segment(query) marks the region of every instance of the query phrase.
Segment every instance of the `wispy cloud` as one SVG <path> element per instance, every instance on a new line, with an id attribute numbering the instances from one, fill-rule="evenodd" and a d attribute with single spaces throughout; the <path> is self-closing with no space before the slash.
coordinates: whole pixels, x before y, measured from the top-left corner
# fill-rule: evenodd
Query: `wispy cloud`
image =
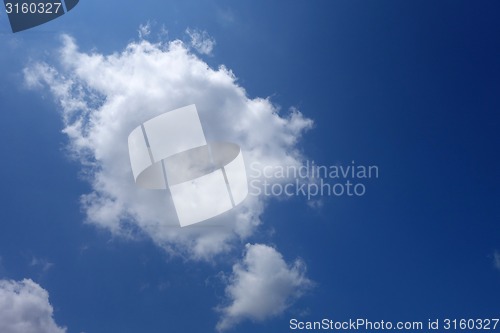
<path id="1" fill-rule="evenodd" d="M 145 38 L 151 34 L 151 24 L 149 21 L 145 24 L 141 24 L 139 27 L 138 32 L 139 38 Z"/>
<path id="2" fill-rule="evenodd" d="M 1 255 L 0 257 L 0 278 L 2 278 L 5 273 L 5 269 L 3 263 L 3 259 Z"/>
<path id="3" fill-rule="evenodd" d="M 324 207 L 324 199 L 320 198 L 322 199 L 312 200 L 308 200 L 307 204 L 310 208 L 315 210 L 319 210 Z"/>
<path id="4" fill-rule="evenodd" d="M 211 55 L 214 47 L 215 47 L 216 43 L 215 39 L 210 36 L 206 31 L 197 30 L 187 28 L 186 32 L 190 38 L 190 44 L 198 53 L 207 55 Z"/>
<path id="5" fill-rule="evenodd" d="M 45 273 L 49 271 L 54 265 L 54 264 L 47 259 L 45 258 L 41 258 L 33 257 L 30 263 L 31 268 L 32 267 L 35 267 L 41 270 L 42 273 Z"/>
<path id="6" fill-rule="evenodd" d="M 298 298 L 314 284 L 307 278 L 305 272 L 305 265 L 301 260 L 297 260 L 290 265 L 285 262 L 281 254 L 275 249 L 269 246 L 258 244 L 246 246 L 246 252 L 242 262 L 233 265 L 233 272 L 226 290 L 229 305 L 218 308 L 223 315 L 217 325 L 217 329 L 221 331 L 231 328 L 243 320 L 247 319 L 261 321 L 281 314 Z"/>
<path id="7" fill-rule="evenodd" d="M 235 15 L 234 11 L 230 8 L 218 8 L 216 12 L 216 16 L 218 20 L 219 23 L 224 26 L 228 26 L 234 23 L 236 19 L 235 20 Z"/>
<path id="8" fill-rule="evenodd" d="M 497 250 L 496 250 L 493 255 L 493 263 L 495 268 L 499 270 L 500 270 L 500 252 Z"/>

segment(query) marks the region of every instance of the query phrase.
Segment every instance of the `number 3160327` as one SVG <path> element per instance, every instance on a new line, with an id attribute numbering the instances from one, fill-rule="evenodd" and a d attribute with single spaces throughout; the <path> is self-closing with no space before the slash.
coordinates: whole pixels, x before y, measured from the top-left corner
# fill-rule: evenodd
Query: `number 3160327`
<path id="1" fill-rule="evenodd" d="M 62 9 L 61 6 L 62 6 L 61 2 L 53 3 L 47 2 L 49 3 L 9 3 L 5 3 L 6 9 L 7 14 L 56 14 Z"/>

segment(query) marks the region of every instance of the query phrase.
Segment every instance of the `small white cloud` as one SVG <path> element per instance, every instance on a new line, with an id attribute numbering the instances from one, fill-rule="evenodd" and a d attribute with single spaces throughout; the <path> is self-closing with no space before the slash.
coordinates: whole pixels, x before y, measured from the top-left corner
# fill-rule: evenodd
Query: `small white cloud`
<path id="1" fill-rule="evenodd" d="M 314 284 L 305 275 L 305 264 L 299 259 L 289 266 L 278 251 L 269 246 L 259 244 L 251 245 L 247 244 L 246 252 L 242 262 L 233 265 L 233 272 L 226 290 L 229 305 L 219 309 L 223 315 L 217 325 L 217 330 L 222 331 L 228 329 L 246 319 L 262 321 L 281 314 L 298 298 Z"/>
<path id="2" fill-rule="evenodd" d="M 139 38 L 142 39 L 148 37 L 151 33 L 151 23 L 148 21 L 147 23 L 143 25 L 143 24 L 140 25 L 138 30 Z"/>
<path id="3" fill-rule="evenodd" d="M 500 270 L 500 252 L 496 250 L 494 253 L 493 258 L 493 263 L 495 268 L 499 270 Z"/>
<path id="4" fill-rule="evenodd" d="M 189 27 L 186 31 L 190 38 L 190 44 L 198 53 L 208 55 L 212 54 L 213 49 L 216 43 L 215 39 L 210 36 L 206 31 L 202 31 L 194 29 L 189 29 Z"/>
<path id="5" fill-rule="evenodd" d="M 312 209 L 316 210 L 320 210 L 324 205 L 324 200 L 321 198 L 316 200 L 312 199 L 307 202 L 307 205 Z"/>
<path id="6" fill-rule="evenodd" d="M 38 268 L 43 272 L 41 273 L 46 273 L 51 268 L 55 265 L 44 258 L 41 258 L 33 257 L 30 263 L 30 266 Z"/>
<path id="7" fill-rule="evenodd" d="M 5 333 L 66 333 L 66 328 L 60 327 L 56 324 L 53 318 L 53 309 L 49 302 L 49 296 L 47 291 L 30 279 L 26 279 L 20 282 L 5 280 L 0 280 L 0 332 Z"/>
<path id="8" fill-rule="evenodd" d="M 159 39 L 162 40 L 166 39 L 168 36 L 168 32 L 169 34 L 168 30 L 164 24 L 163 23 L 158 34 Z"/>

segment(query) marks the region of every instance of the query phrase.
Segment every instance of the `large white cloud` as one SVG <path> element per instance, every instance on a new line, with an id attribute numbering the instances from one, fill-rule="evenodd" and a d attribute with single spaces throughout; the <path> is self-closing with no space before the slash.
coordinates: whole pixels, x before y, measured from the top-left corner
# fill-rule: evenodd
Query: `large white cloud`
<path id="1" fill-rule="evenodd" d="M 257 244 L 247 245 L 245 255 L 241 263 L 233 265 L 233 272 L 226 290 L 229 305 L 221 308 L 222 316 L 217 325 L 219 331 L 228 329 L 245 319 L 260 321 L 282 314 L 293 302 L 312 286 L 312 282 L 305 276 L 305 265 L 301 260 L 297 260 L 291 265 L 287 264 L 280 253 L 270 246 Z"/>
<path id="2" fill-rule="evenodd" d="M 60 327 L 56 324 L 53 318 L 53 309 L 49 302 L 49 296 L 47 291 L 30 279 L 26 279 L 21 282 L 5 280 L 0 280 L 0 332 L 5 333 L 66 333 L 66 328 Z"/>
<path id="3" fill-rule="evenodd" d="M 179 40 L 155 44 L 145 40 L 130 43 L 122 52 L 108 55 L 81 52 L 72 37 L 62 36 L 63 43 L 55 63 L 35 62 L 25 69 L 25 80 L 29 87 L 48 87 L 61 107 L 64 124 L 64 133 L 69 137 L 69 151 L 82 165 L 92 187 L 92 192 L 82 196 L 82 203 L 88 222 L 110 230 L 115 234 L 132 236 L 138 232 L 146 234 L 167 251 L 197 259 L 210 259 L 216 254 L 230 249 L 233 240 L 250 236 L 260 222 L 266 198 L 251 196 L 237 209 L 213 221 L 212 225 L 180 229 L 171 200 L 165 192 L 139 189 L 135 186 L 128 157 L 127 138 L 132 129 L 156 115 L 190 104 L 196 104 L 208 141 L 230 141 L 241 145 L 246 165 L 256 161 L 263 165 L 300 165 L 302 158 L 296 146 L 303 132 L 312 126 L 312 121 L 293 108 L 284 115 L 269 99 L 248 97 L 244 88 L 238 85 L 235 75 L 224 66 L 214 69 L 190 52 L 189 48 Z"/>

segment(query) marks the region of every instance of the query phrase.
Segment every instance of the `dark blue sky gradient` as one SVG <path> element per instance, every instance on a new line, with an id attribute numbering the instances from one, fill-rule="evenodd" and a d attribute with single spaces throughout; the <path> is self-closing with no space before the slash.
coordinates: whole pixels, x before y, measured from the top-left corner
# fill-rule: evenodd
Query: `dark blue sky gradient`
<path id="1" fill-rule="evenodd" d="M 242 255 L 237 251 L 217 260 L 216 264 L 186 263 L 179 259 L 171 260 L 148 240 L 130 241 L 112 238 L 107 232 L 84 224 L 78 197 L 90 189 L 79 175 L 79 166 L 65 155 L 61 120 L 49 93 L 27 91 L 23 86 L 21 69 L 32 61 L 54 59 L 60 32 L 72 34 L 84 51 L 117 52 L 137 36 L 138 25 L 149 20 L 168 29 L 170 38 L 182 37 L 186 27 L 204 29 L 218 41 L 213 55 L 205 60 L 213 66 L 223 64 L 232 69 L 251 97 L 269 97 L 285 111 L 293 105 L 315 121 L 315 128 L 306 134 L 300 147 L 308 158 L 322 165 L 355 163 L 380 166 L 380 178 L 367 182 L 367 194 L 361 198 L 325 198 L 323 208 L 311 209 L 302 198 L 271 200 L 263 216 L 264 225 L 250 241 L 274 243 L 288 261 L 300 256 L 308 265 L 308 276 L 317 283 L 315 289 L 282 316 L 264 323 L 245 322 L 234 330 L 240 332 L 286 332 L 291 317 L 313 320 L 329 317 L 341 319 L 364 317 L 374 320 L 423 320 L 431 318 L 491 317 L 500 314 L 500 272 L 494 268 L 494 252 L 500 249 L 500 175 L 500 3 L 496 1 L 252 1 L 167 2 L 150 0 L 135 2 L 87 0 L 63 17 L 40 27 L 15 35 L 10 34 L 4 14 L 0 15 L 0 121 L 2 129 L 0 174 L 4 175 L 0 189 L 0 278 L 17 279 L 32 278 L 49 291 L 57 322 L 68 327 L 70 333 L 200 332 L 211 331 L 219 318 L 213 309 L 225 294 L 218 272 L 229 272 L 234 261 Z M 47 259 L 55 265 L 46 272 L 30 265 L 33 256 Z"/>

